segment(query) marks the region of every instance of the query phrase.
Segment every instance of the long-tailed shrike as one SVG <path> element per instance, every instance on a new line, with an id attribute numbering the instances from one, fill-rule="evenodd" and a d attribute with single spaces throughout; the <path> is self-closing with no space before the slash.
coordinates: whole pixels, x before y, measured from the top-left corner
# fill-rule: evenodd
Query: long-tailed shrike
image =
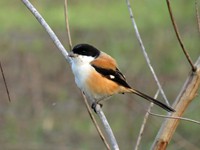
<path id="1" fill-rule="evenodd" d="M 71 63 L 73 73 L 75 77 L 75 81 L 78 87 L 83 91 L 86 96 L 90 101 L 92 105 L 96 104 L 102 100 L 103 100 L 115 94 L 122 93 L 120 94 L 127 93 L 133 93 L 140 96 L 145 99 L 153 103 L 170 112 L 174 112 L 175 110 L 169 106 L 168 106 L 157 100 L 131 87 L 127 82 L 124 75 L 122 74 L 118 68 L 116 61 L 112 57 L 107 54 L 88 44 L 79 44 L 74 47 L 72 51 L 69 55 L 70 58 L 71 56 Z"/>

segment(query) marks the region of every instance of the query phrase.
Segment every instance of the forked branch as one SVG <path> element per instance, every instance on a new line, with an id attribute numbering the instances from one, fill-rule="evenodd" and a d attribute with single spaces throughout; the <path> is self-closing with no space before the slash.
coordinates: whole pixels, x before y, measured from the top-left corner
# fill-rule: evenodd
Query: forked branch
<path id="1" fill-rule="evenodd" d="M 161 94 L 165 100 L 165 101 L 167 104 L 168 106 L 169 104 L 169 103 L 165 94 L 160 83 L 156 74 L 152 66 L 149 58 L 143 43 L 139 33 L 139 31 L 136 24 L 133 14 L 131 7 L 130 2 L 129 0 L 126 0 L 127 5 L 130 16 L 135 32 L 137 38 L 139 43 L 144 56 L 148 66 L 149 67 L 151 72 L 153 76 L 155 81 L 156 81 L 158 88 L 161 93 Z"/>
<path id="2" fill-rule="evenodd" d="M 178 28 L 173 15 L 171 7 L 170 2 L 169 0 L 166 0 L 168 9 L 170 16 L 173 27 L 177 38 L 180 45 L 184 54 L 186 57 L 190 65 L 191 65 L 192 71 L 195 71 L 196 69 L 196 68 L 193 63 L 186 49 L 185 48 L 185 47 L 181 39 Z"/>
<path id="3" fill-rule="evenodd" d="M 199 57 L 195 65 L 196 69 L 197 68 L 195 72 L 191 71 L 182 89 L 173 105 L 173 108 L 177 111 L 174 113 L 168 116 L 174 118 L 183 116 L 183 114 L 189 105 L 196 96 L 200 85 L 200 57 Z M 155 150 L 165 150 L 171 139 L 180 121 L 179 119 L 165 119 L 165 121 L 162 125 L 152 146 L 152 149 Z"/>

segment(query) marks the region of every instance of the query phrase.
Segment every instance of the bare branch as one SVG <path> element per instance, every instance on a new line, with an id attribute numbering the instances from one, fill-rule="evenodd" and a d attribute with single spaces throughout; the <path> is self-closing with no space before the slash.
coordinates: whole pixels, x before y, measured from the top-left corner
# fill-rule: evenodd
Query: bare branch
<path id="1" fill-rule="evenodd" d="M 43 18 L 31 3 L 27 0 L 22 0 L 22 1 L 25 5 L 32 13 L 38 21 L 44 28 L 49 35 L 50 37 L 53 41 L 56 46 L 61 52 L 65 58 L 70 64 L 71 62 L 71 60 L 69 56 L 68 58 L 68 53 L 65 49 L 64 47 L 59 40 L 53 31 Z"/>
<path id="2" fill-rule="evenodd" d="M 182 117 L 178 117 L 172 116 L 174 117 L 170 116 L 162 115 L 153 113 L 149 111 L 148 112 L 149 114 L 153 116 L 164 118 L 175 119 L 177 119 L 190 122 L 195 123 L 200 125 L 200 122 L 192 119 Z"/>
<path id="3" fill-rule="evenodd" d="M 142 126 L 141 126 L 139 134 L 137 140 L 135 148 L 135 150 L 138 150 L 139 148 L 140 143 L 141 141 L 145 126 L 146 126 L 147 121 L 149 117 L 149 113 L 147 112 L 151 111 L 151 107 L 152 108 L 154 104 L 152 103 L 151 102 L 146 113 L 143 120 Z M 156 99 L 158 97 L 159 91 L 158 89 L 154 97 Z"/>
<path id="4" fill-rule="evenodd" d="M 147 53 L 145 48 L 144 46 L 138 30 L 135 20 L 133 16 L 133 13 L 131 7 L 130 2 L 131 1 L 127 0 L 126 1 L 128 8 L 131 20 L 134 27 L 134 28 L 136 35 L 137 38 L 144 56 L 149 68 L 150 68 L 150 70 L 154 78 L 154 79 L 156 82 L 160 92 L 161 92 L 162 95 L 165 100 L 166 104 L 169 105 L 169 103 L 165 94 L 159 81 L 153 68 L 150 62 L 150 60 Z"/>
<path id="5" fill-rule="evenodd" d="M 97 122 L 94 116 L 93 115 L 87 100 L 84 94 L 82 92 L 83 99 L 85 104 L 90 117 L 96 128 L 98 132 L 100 137 L 105 145 L 107 149 L 108 150 L 110 150 L 110 148 L 100 128 L 101 127 L 99 127 Z"/>
<path id="6" fill-rule="evenodd" d="M 8 88 L 4 74 L 3 68 L 1 64 L 1 60 L 0 62 L 0 68 L 3 79 L 6 90 L 9 102 L 11 102 L 11 100 Z"/>
<path id="7" fill-rule="evenodd" d="M 95 110 L 97 113 L 102 123 L 107 134 L 108 138 L 110 141 L 112 148 L 112 149 L 116 150 L 120 150 L 119 149 L 117 142 L 110 126 L 102 110 L 100 105 L 98 103 L 95 108 Z"/>
<path id="8" fill-rule="evenodd" d="M 168 9 L 170 16 L 173 26 L 176 36 L 181 47 L 183 52 L 187 59 L 190 65 L 191 65 L 192 71 L 195 71 L 196 69 L 192 61 L 191 60 L 191 59 L 186 49 L 185 48 L 180 36 L 178 28 L 174 19 L 174 18 L 170 4 L 170 1 L 168 0 L 166 0 L 168 8 Z"/>
<path id="9" fill-rule="evenodd" d="M 199 89 L 200 83 L 200 57 L 199 57 L 195 65 L 197 68 L 196 72 L 191 71 L 182 89 L 173 105 L 173 108 L 177 111 L 169 115 L 171 117 L 181 117 L 189 105 L 196 96 L 197 94 L 197 90 Z M 157 150 L 165 150 L 171 139 L 180 121 L 180 119 L 165 119 L 165 121 L 159 131 L 152 146 L 152 149 Z"/>
<path id="10" fill-rule="evenodd" d="M 66 29 L 68 38 L 68 42 L 70 47 L 70 50 L 72 50 L 72 43 L 70 31 L 69 25 L 68 14 L 68 5 L 67 0 L 65 0 L 65 15 Z"/>
<path id="11" fill-rule="evenodd" d="M 198 3 L 197 0 L 195 0 L 195 7 L 196 13 L 197 23 L 199 34 L 200 32 L 200 19 L 198 7 Z"/>

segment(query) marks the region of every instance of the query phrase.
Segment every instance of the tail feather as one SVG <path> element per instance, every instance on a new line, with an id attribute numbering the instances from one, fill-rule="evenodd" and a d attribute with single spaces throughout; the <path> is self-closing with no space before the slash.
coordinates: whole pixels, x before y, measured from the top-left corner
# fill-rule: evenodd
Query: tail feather
<path id="1" fill-rule="evenodd" d="M 165 104 L 147 95 L 141 92 L 134 89 L 133 88 L 131 92 L 151 102 L 152 102 L 157 105 L 169 112 L 175 112 L 175 110 L 169 106 L 168 106 Z"/>

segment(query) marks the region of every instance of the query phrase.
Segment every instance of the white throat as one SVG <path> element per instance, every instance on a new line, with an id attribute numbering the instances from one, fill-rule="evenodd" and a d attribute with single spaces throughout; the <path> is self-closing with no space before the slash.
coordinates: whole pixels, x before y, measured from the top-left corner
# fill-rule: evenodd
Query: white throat
<path id="1" fill-rule="evenodd" d="M 85 88 L 84 84 L 85 86 L 85 82 L 88 77 L 90 73 L 94 68 L 90 65 L 90 62 L 94 60 L 96 58 L 89 56 L 84 56 L 80 55 L 77 57 L 72 58 L 72 62 L 71 66 L 73 73 L 75 77 L 75 81 L 78 87 L 83 91 L 85 91 L 86 86 Z"/>

